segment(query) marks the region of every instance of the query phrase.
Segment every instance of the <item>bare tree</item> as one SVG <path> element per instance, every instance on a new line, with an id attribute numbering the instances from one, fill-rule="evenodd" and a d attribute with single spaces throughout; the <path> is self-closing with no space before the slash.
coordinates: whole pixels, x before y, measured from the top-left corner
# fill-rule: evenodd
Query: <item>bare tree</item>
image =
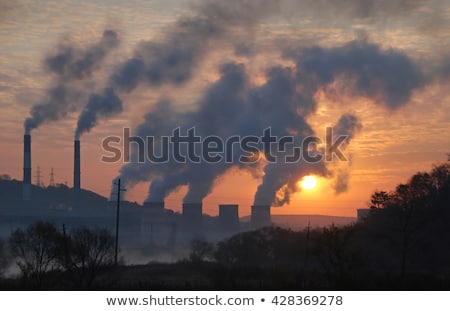
<path id="1" fill-rule="evenodd" d="M 59 234 L 54 224 L 40 221 L 29 226 L 26 230 L 20 229 L 15 230 L 10 237 L 9 242 L 11 250 L 13 256 L 17 258 L 17 263 L 24 277 L 31 280 L 34 286 L 40 287 L 46 273 L 55 267 L 57 263 L 56 259 L 58 250 L 58 236 Z"/>
<path id="2" fill-rule="evenodd" d="M 355 225 L 350 225 L 343 227 L 339 227 L 333 224 L 329 226 L 313 232 L 313 243 L 312 252 L 317 260 L 321 268 L 325 274 L 329 282 L 333 283 L 345 282 L 362 264 L 362 259 L 358 248 L 354 245 L 353 241 L 357 228 Z"/>
<path id="3" fill-rule="evenodd" d="M 72 231 L 69 236 L 65 236 L 62 240 L 63 244 L 61 248 L 65 251 L 60 253 L 59 260 L 61 264 L 71 275 L 74 279 L 77 286 L 86 287 L 90 287 L 94 281 L 99 275 L 103 267 L 111 266 L 114 262 L 114 239 L 110 232 L 104 229 L 99 229 L 79 228 Z"/>

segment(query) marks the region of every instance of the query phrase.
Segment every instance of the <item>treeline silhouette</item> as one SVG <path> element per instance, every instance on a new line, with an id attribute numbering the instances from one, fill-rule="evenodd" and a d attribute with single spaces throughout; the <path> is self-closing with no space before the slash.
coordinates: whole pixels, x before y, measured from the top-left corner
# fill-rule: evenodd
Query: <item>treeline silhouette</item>
<path id="1" fill-rule="evenodd" d="M 371 195 L 367 217 L 357 223 L 341 227 L 333 225 L 322 228 L 306 228 L 301 231 L 272 227 L 241 233 L 219 242 L 196 240 L 192 242 L 189 256 L 176 263 L 154 263 L 113 267 L 113 237 L 108 231 L 100 229 L 77 228 L 65 234 L 49 223 L 39 222 L 24 229 L 17 229 L 8 240 L 0 242 L 0 274 L 10 262 L 16 262 L 21 272 L 21 277 L 16 279 L 7 278 L 0 281 L 0 287 L 6 289 L 138 289 L 142 290 L 169 289 L 264 289 L 269 290 L 334 289 L 384 289 L 450 289 L 450 162 L 434 166 L 430 172 L 418 172 L 405 184 L 398 185 L 394 191 L 377 191 Z"/>
<path id="2" fill-rule="evenodd" d="M 114 239 L 110 232 L 104 229 L 82 227 L 73 229 L 68 234 L 64 229 L 60 232 L 53 223 L 39 221 L 29 226 L 24 230 L 19 228 L 12 233 L 9 239 L 9 254 L 5 251 L 4 242 L 0 246 L 0 255 L 3 259 L 2 273 L 10 262 L 14 261 L 20 270 L 21 276 L 18 283 L 9 284 L 23 289 L 66 288 L 90 288 L 94 281 L 113 265 L 114 259 Z"/>
<path id="3" fill-rule="evenodd" d="M 256 267 L 265 271 L 275 270 L 279 273 L 285 272 L 286 278 L 275 284 L 280 285 L 286 282 L 297 288 L 340 289 L 409 289 L 417 289 L 450 288 L 450 162 L 434 166 L 430 172 L 420 172 L 411 177 L 408 183 L 399 185 L 392 192 L 376 191 L 371 197 L 369 206 L 370 210 L 366 218 L 357 223 L 340 227 L 333 225 L 319 229 L 305 230 L 296 232 L 286 229 L 271 227 L 256 231 L 243 233 L 232 237 L 228 240 L 213 244 L 198 241 L 193 244 L 191 260 L 211 260 L 221 263 L 231 271 L 236 267 Z M 248 280 L 247 275 L 237 281 L 242 283 Z"/>

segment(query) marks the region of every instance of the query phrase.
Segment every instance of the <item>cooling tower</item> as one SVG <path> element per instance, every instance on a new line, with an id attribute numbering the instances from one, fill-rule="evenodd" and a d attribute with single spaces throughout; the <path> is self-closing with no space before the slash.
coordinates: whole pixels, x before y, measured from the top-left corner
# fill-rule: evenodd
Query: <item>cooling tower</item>
<path id="1" fill-rule="evenodd" d="M 144 202 L 142 211 L 140 232 L 141 234 L 141 242 L 143 246 L 147 247 L 150 245 L 167 246 L 175 242 L 173 237 L 176 233 L 176 227 L 174 222 L 169 220 L 164 209 L 164 202 Z"/>
<path id="2" fill-rule="evenodd" d="M 74 143 L 74 174 L 73 179 L 74 177 L 73 184 L 73 188 L 76 190 L 80 190 L 80 164 L 80 142 L 79 140 L 75 140 Z"/>
<path id="3" fill-rule="evenodd" d="M 219 223 L 219 228 L 224 234 L 231 235 L 239 231 L 239 225 L 238 204 L 220 204 L 219 207 L 219 215 L 218 219 Z"/>
<path id="4" fill-rule="evenodd" d="M 188 240 L 190 239 L 199 238 L 201 234 L 202 230 L 202 203 L 183 203 L 182 210 L 182 214 L 183 230 Z"/>
<path id="5" fill-rule="evenodd" d="M 263 227 L 270 226 L 271 224 L 270 206 L 268 205 L 253 205 L 251 208 L 251 225 L 253 229 L 257 229 Z"/>
<path id="6" fill-rule="evenodd" d="M 150 215 L 160 215 L 164 214 L 164 202 L 144 202 L 143 207 L 145 212 Z"/>
<path id="7" fill-rule="evenodd" d="M 23 200 L 30 200 L 31 198 L 31 136 L 27 134 L 25 135 L 24 136 L 24 156 L 23 177 Z"/>

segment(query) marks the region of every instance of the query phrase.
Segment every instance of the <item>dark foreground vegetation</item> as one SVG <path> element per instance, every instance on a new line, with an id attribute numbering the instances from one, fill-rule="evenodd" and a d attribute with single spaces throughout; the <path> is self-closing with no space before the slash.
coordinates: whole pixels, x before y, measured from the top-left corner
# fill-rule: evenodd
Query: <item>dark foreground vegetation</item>
<path id="1" fill-rule="evenodd" d="M 365 220 L 348 226 L 338 227 L 333 225 L 325 228 L 296 231 L 273 227 L 238 234 L 226 240 L 215 243 L 200 240 L 192 241 L 190 257 L 173 264 L 153 263 L 137 266 L 113 265 L 114 253 L 114 239 L 107 230 L 80 228 L 66 233 L 56 229 L 54 225 L 42 222 L 32 225 L 25 230 L 17 229 L 7 241 L 0 242 L 0 274 L 9 265 L 16 263 L 20 270 L 21 276 L 17 278 L 3 278 L 0 282 L 0 289 L 47 289 L 158 290 L 181 289 L 288 290 L 381 289 L 450 290 L 450 162 L 433 167 L 432 172 L 415 174 L 407 184 L 400 185 L 392 192 L 377 191 L 372 195 L 369 214 Z"/>

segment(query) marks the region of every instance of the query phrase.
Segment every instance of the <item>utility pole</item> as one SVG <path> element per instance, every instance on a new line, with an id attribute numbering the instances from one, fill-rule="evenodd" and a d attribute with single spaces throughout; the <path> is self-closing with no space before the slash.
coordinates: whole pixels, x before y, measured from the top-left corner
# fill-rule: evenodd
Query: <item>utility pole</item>
<path id="1" fill-rule="evenodd" d="M 116 224 L 115 243 L 115 259 L 114 261 L 115 263 L 116 268 L 118 264 L 118 254 L 119 234 L 119 228 L 120 208 L 120 194 L 122 191 L 126 191 L 126 189 L 122 189 L 121 186 L 121 181 L 122 180 L 118 179 L 118 182 L 113 184 L 117 185 L 117 199 L 116 218 Z"/>

